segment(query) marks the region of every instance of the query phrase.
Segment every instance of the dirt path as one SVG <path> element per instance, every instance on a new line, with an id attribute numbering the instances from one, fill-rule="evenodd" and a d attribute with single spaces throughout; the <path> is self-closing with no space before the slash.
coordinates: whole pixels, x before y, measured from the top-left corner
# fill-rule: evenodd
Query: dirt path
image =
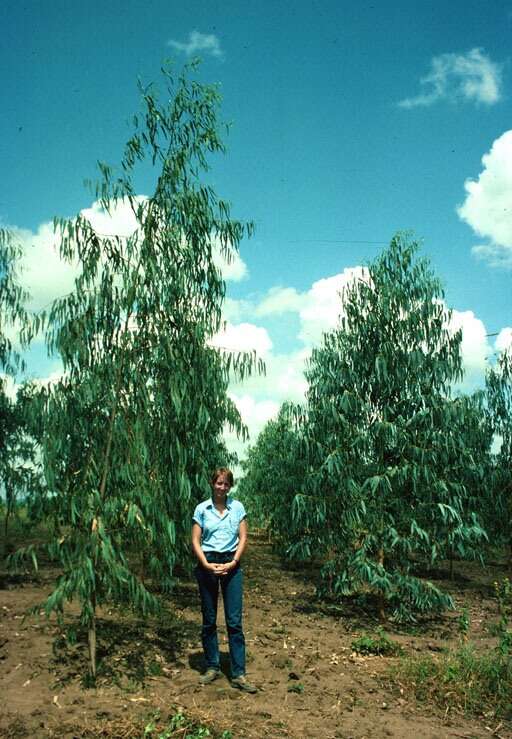
<path id="1" fill-rule="evenodd" d="M 85 689 L 80 681 L 86 670 L 86 651 L 79 631 L 75 646 L 63 639 L 55 622 L 22 617 L 25 609 L 45 597 L 55 573 L 46 573 L 42 582 L 8 583 L 0 591 L 0 643 L 2 711 L 0 737 L 141 737 L 149 715 L 158 710 L 164 720 L 177 706 L 196 718 L 211 722 L 220 731 L 229 728 L 236 737 L 268 737 L 368 739 L 403 737 L 414 739 L 493 736 L 483 721 L 447 715 L 432 707 L 416 705 L 391 688 L 384 676 L 391 659 L 353 655 L 350 643 L 366 624 L 352 615 L 325 614 L 314 600 L 313 584 L 299 572 L 283 571 L 263 540 L 254 537 L 245 564 L 245 628 L 248 650 L 248 676 L 260 689 L 257 695 L 245 695 L 231 688 L 226 676 L 203 688 L 197 683 L 202 664 L 199 642 L 199 603 L 194 582 L 182 584 L 173 597 L 175 614 L 166 622 L 144 623 L 124 614 L 104 613 L 100 626 L 100 654 L 103 658 L 103 675 L 94 689 Z M 435 649 L 455 636 L 454 613 L 437 623 L 428 635 L 392 635 L 409 651 Z M 475 615 L 481 612 L 486 589 L 471 594 Z M 227 674 L 227 640 L 221 617 L 220 636 L 223 664 Z M 511 736 L 503 726 L 494 736 Z M 375 624 L 366 623 L 367 630 L 375 630 Z"/>

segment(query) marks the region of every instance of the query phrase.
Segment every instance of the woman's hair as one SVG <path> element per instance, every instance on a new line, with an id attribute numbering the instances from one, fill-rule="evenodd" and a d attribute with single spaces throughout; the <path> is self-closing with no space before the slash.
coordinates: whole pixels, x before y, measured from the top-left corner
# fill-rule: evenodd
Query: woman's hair
<path id="1" fill-rule="evenodd" d="M 212 475 L 210 481 L 213 486 L 220 475 L 225 475 L 231 487 L 233 487 L 234 483 L 234 479 L 232 471 L 229 469 L 224 467 L 220 467 L 215 470 Z"/>

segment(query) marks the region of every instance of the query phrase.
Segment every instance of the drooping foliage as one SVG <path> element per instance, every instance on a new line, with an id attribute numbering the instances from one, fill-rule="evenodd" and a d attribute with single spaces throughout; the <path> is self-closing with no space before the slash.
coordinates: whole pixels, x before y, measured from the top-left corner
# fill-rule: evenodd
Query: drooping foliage
<path id="1" fill-rule="evenodd" d="M 307 374 L 309 389 L 302 431 L 312 472 L 308 475 L 306 490 L 294 499 L 293 514 L 296 525 L 308 533 L 302 543 L 304 556 L 314 549 L 325 554 L 324 589 L 335 595 L 347 595 L 360 591 L 375 592 L 382 612 L 389 607 L 398 620 L 451 605 L 451 598 L 430 583 L 415 576 L 414 568 L 420 561 L 432 564 L 449 551 L 472 552 L 484 535 L 471 492 L 457 471 L 474 463 L 456 431 L 464 422 L 464 403 L 450 400 L 451 385 L 461 377 L 460 333 L 451 331 L 441 286 L 426 260 L 417 258 L 418 245 L 404 235 L 397 235 L 384 253 L 369 266 L 365 275 L 346 288 L 342 297 L 342 315 L 337 329 L 325 335 L 322 346 L 313 351 Z"/>
<path id="2" fill-rule="evenodd" d="M 130 236 L 104 235 L 82 214 L 71 220 L 56 220 L 63 258 L 79 266 L 73 292 L 55 301 L 45 318 L 47 350 L 63 360 L 63 376 L 41 392 L 39 413 L 43 419 L 42 453 L 49 492 L 37 509 L 55 522 L 60 532 L 50 546 L 50 554 L 61 562 L 64 572 L 45 604 L 46 610 L 61 612 L 67 599 L 79 598 L 82 623 L 88 627 L 92 675 L 96 672 L 95 608 L 106 601 L 148 612 L 159 608 L 155 595 L 146 588 L 133 566 L 141 553 L 146 574 L 166 590 L 172 586 L 174 566 L 187 554 L 191 510 L 208 488 L 208 471 L 225 452 L 220 435 L 225 423 L 244 434 L 238 412 L 226 393 L 229 372 L 241 375 L 251 370 L 252 356 L 232 356 L 210 347 L 209 340 L 220 328 L 225 284 L 215 262 L 215 249 L 229 261 L 252 228 L 230 218 L 229 206 L 202 180 L 210 154 L 224 151 L 217 116 L 219 98 L 215 88 L 194 81 L 191 69 L 176 77 L 164 69 L 165 103 L 160 103 L 154 87 L 142 89 L 142 112 L 134 118 L 134 130 L 117 170 L 100 163 L 101 178 L 95 192 L 106 215 L 122 206 L 129 209 L 135 227 Z M 135 186 L 139 163 L 144 162 L 144 175 L 152 164 L 154 188 L 150 197 L 137 196 Z"/>
<path id="3" fill-rule="evenodd" d="M 13 234 L 8 229 L 0 228 L 0 373 L 14 375 L 19 366 L 23 367 L 19 351 L 27 342 L 28 315 L 26 308 L 28 294 L 21 285 L 18 276 L 19 265 L 22 255 L 22 251 Z"/>

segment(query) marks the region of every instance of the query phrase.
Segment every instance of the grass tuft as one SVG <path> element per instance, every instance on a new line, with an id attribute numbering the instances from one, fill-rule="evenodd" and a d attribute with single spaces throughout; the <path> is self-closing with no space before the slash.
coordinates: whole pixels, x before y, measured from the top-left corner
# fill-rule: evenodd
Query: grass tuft
<path id="1" fill-rule="evenodd" d="M 504 719 L 512 719 L 512 657 L 497 650 L 483 654 L 477 654 L 472 644 L 464 644 L 448 654 L 437 656 L 430 655 L 411 658 L 403 658 L 397 666 L 393 666 L 392 673 L 394 679 L 405 693 L 412 693 L 417 700 L 424 702 L 432 701 L 445 710 L 454 710 L 469 714 L 491 716 Z"/>

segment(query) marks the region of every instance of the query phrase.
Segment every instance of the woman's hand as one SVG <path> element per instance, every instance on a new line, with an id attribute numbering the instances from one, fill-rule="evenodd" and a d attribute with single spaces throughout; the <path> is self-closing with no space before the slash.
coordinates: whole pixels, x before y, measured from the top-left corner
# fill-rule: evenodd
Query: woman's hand
<path id="1" fill-rule="evenodd" d="M 221 569 L 216 573 L 223 576 L 224 576 L 228 574 L 231 570 L 235 569 L 238 563 L 234 560 L 217 566 Z"/>
<path id="2" fill-rule="evenodd" d="M 222 564 L 205 562 L 207 563 L 204 565 L 205 569 L 206 569 L 216 575 L 224 574 L 223 571 L 224 565 Z"/>

